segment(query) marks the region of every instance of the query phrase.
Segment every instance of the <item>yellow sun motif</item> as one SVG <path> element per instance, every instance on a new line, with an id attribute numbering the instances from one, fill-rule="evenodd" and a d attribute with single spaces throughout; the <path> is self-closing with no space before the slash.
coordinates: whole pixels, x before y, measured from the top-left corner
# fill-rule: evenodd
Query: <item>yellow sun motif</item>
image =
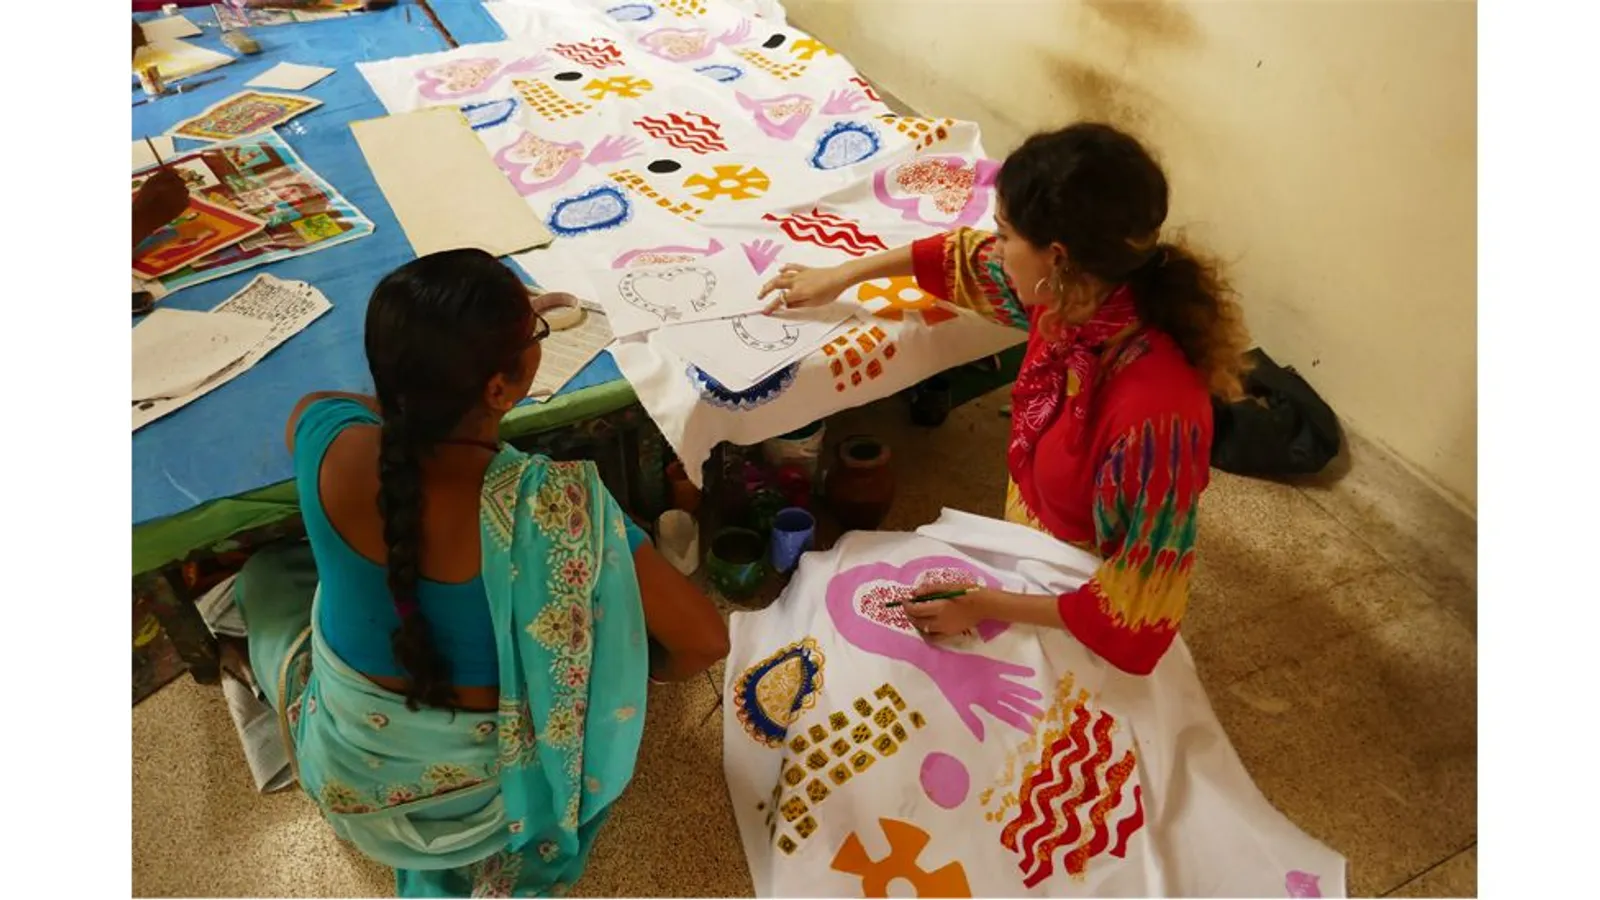
<path id="1" fill-rule="evenodd" d="M 713 200 L 724 197 L 736 200 L 756 199 L 766 193 L 770 186 L 770 180 L 766 173 L 754 166 L 746 168 L 736 164 L 714 166 L 712 174 L 694 174 L 685 179 L 684 187 L 689 189 L 692 196 L 705 200 Z"/>
<path id="2" fill-rule="evenodd" d="M 810 61 L 820 54 L 824 56 L 835 56 L 835 51 L 819 41 L 811 38 L 806 38 L 792 42 L 790 48 L 791 52 L 798 58 L 806 61 Z"/>
<path id="3" fill-rule="evenodd" d="M 620 98 L 638 98 L 654 89 L 654 84 L 648 80 L 631 76 L 618 76 L 610 78 L 592 80 L 582 88 L 587 96 L 595 100 L 602 100 L 608 96 L 614 95 Z"/>

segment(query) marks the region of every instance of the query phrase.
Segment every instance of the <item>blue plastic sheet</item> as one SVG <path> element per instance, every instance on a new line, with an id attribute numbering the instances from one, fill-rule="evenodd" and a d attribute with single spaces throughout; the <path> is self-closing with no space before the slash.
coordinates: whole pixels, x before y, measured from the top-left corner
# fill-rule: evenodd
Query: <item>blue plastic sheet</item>
<path id="1" fill-rule="evenodd" d="M 324 292 L 334 308 L 233 382 L 133 434 L 133 525 L 138 525 L 291 479 L 293 469 L 282 438 L 286 417 L 299 397 L 316 390 L 371 391 L 362 342 L 366 303 L 380 277 L 415 257 L 348 129 L 349 122 L 386 115 L 353 63 L 445 50 L 448 45 L 420 8 L 404 6 L 326 21 L 250 29 L 263 51 L 193 79 L 221 76 L 221 81 L 133 108 L 133 140 L 158 134 L 243 88 L 245 83 L 281 61 L 336 68 L 336 72 L 305 91 L 324 105 L 285 124 L 278 131 L 310 167 L 374 222 L 377 230 L 366 238 L 180 291 L 161 302 L 172 308 L 204 311 L 219 304 L 261 273 L 308 282 Z M 474 0 L 431 0 L 442 21 L 461 44 L 502 40 L 500 29 Z M 608 354 L 603 354 L 562 391 L 564 395 L 622 378 Z M 210 9 L 184 11 L 205 33 L 190 42 L 228 53 Z M 201 146 L 180 140 L 179 152 Z"/>

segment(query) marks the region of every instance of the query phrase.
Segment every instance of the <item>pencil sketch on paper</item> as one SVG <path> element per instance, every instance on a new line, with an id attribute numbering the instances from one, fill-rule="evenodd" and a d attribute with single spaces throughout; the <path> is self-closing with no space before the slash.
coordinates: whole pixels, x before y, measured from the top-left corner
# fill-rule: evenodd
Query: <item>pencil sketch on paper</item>
<path id="1" fill-rule="evenodd" d="M 741 342 L 752 349 L 764 352 L 779 352 L 795 346 L 800 337 L 800 330 L 796 327 L 785 324 L 763 314 L 754 314 L 731 320 L 732 330 Z"/>
<path id="2" fill-rule="evenodd" d="M 657 317 L 662 322 L 681 320 L 687 311 L 702 312 L 715 305 L 713 297 L 717 284 L 717 275 L 710 269 L 698 266 L 678 266 L 660 270 L 634 270 L 626 272 L 619 283 L 619 293 L 624 302 Z"/>

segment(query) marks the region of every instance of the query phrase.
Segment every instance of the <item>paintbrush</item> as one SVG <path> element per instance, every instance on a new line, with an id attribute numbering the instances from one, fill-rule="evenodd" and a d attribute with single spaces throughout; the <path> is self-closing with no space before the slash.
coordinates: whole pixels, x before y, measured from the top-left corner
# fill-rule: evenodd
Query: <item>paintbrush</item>
<path id="1" fill-rule="evenodd" d="M 156 160 L 158 168 L 165 169 L 166 165 L 150 138 L 147 134 L 144 139 L 153 158 Z"/>
<path id="2" fill-rule="evenodd" d="M 905 603 L 922 603 L 953 599 L 962 597 L 977 590 L 977 588 L 965 588 L 952 590 L 940 591 L 922 595 L 914 596 L 905 601 L 892 600 L 885 603 L 884 608 L 896 608 L 901 606 Z"/>

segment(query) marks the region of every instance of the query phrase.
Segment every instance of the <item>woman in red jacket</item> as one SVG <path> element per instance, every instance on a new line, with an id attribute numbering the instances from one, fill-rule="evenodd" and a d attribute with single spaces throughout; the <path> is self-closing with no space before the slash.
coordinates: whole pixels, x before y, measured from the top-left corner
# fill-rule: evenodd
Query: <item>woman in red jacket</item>
<path id="1" fill-rule="evenodd" d="M 1212 434 L 1211 395 L 1237 398 L 1248 341 L 1240 308 L 1215 268 L 1159 234 L 1168 212 L 1168 183 L 1159 166 L 1136 140 L 1106 125 L 1080 124 L 1032 137 L 1006 160 L 997 178 L 996 233 L 962 229 L 826 270 L 787 265 L 763 292 L 779 292 L 773 308 L 829 303 L 851 286 L 870 279 L 912 275 L 927 293 L 1031 332 L 1013 396 L 1006 519 L 1030 525 L 1103 557 L 1094 580 L 1057 599 L 978 588 L 954 600 L 908 604 L 905 611 L 927 635 L 962 633 L 986 618 L 1064 628 L 1120 670 L 1148 675 L 1171 644 L 1184 614 L 1194 559 L 1198 500 L 1208 480 Z"/>

